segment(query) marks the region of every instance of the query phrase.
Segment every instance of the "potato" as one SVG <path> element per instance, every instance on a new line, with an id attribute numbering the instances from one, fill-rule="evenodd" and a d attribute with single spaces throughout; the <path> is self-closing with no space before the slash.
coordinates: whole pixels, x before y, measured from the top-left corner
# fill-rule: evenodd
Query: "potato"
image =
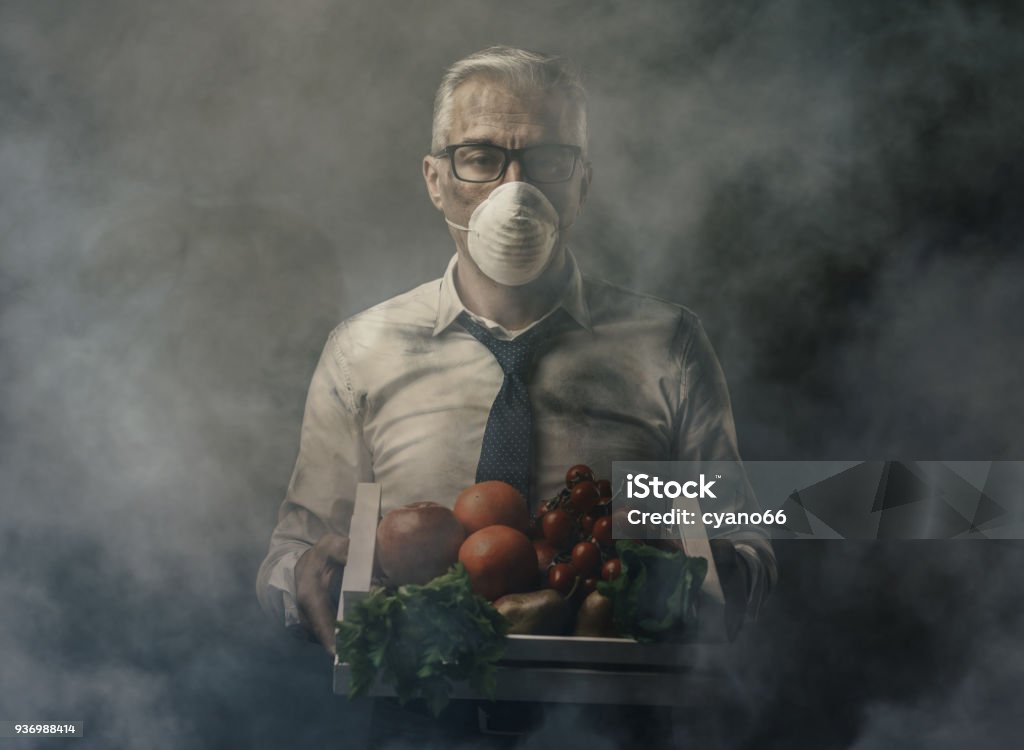
<path id="1" fill-rule="evenodd" d="M 537 591 L 505 595 L 493 603 L 497 611 L 508 619 L 510 623 L 509 634 L 562 635 L 568 627 L 570 616 L 570 607 L 568 601 L 550 588 Z"/>
<path id="2" fill-rule="evenodd" d="M 613 622 L 613 605 L 611 599 L 598 592 L 594 591 L 588 595 L 581 605 L 577 615 L 574 636 L 602 637 L 616 637 Z"/>

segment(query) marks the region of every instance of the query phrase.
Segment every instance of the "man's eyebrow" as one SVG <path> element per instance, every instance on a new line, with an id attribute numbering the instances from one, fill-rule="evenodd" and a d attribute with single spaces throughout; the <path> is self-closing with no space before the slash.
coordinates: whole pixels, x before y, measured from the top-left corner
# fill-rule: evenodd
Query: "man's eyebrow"
<path id="1" fill-rule="evenodd" d="M 457 145 L 487 145 L 496 146 L 500 148 L 504 148 L 489 138 L 484 137 L 476 138 L 471 137 L 463 140 Z M 573 144 L 566 144 L 559 142 L 543 142 L 529 145 L 524 148 L 531 148 L 555 146 L 564 146 L 566 145 L 573 146 Z"/>

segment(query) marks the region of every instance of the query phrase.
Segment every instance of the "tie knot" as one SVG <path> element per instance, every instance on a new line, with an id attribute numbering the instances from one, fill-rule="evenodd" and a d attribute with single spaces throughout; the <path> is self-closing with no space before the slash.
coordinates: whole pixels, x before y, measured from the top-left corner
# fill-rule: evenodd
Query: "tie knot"
<path id="1" fill-rule="evenodd" d="M 471 318 L 467 313 L 463 312 L 458 319 L 462 326 L 491 352 L 506 375 L 514 375 L 526 381 L 538 344 L 543 337 L 543 332 L 551 318 L 549 318 L 515 339 L 511 340 L 498 339 Z"/>

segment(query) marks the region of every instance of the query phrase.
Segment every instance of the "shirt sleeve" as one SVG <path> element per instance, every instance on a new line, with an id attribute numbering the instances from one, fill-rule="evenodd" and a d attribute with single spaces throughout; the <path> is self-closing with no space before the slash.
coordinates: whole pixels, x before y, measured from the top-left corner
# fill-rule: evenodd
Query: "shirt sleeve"
<path id="1" fill-rule="evenodd" d="M 362 417 L 343 350 L 344 328 L 339 326 L 329 337 L 312 378 L 305 405 L 298 455 L 285 497 L 279 509 L 277 525 L 272 533 L 268 553 L 261 566 L 257 578 L 257 594 L 263 610 L 290 628 L 297 628 L 299 621 L 295 597 L 294 569 L 299 557 L 327 531 L 348 534 L 356 487 L 359 482 L 373 481 L 371 461 L 362 436 Z"/>
<path id="2" fill-rule="evenodd" d="M 700 321 L 691 313 L 684 316 L 676 343 L 682 350 L 679 412 L 673 442 L 673 460 L 691 462 L 716 461 L 741 462 L 728 389 L 723 371 Z M 755 527 L 736 527 L 718 533 L 716 538 L 727 538 L 733 541 L 740 559 L 746 568 L 748 587 L 747 615 L 755 619 L 763 601 L 777 580 L 776 562 L 770 541 L 763 530 Z M 751 488 L 744 478 L 748 491 L 730 502 L 732 507 L 721 506 L 724 511 L 761 511 L 760 506 Z"/>

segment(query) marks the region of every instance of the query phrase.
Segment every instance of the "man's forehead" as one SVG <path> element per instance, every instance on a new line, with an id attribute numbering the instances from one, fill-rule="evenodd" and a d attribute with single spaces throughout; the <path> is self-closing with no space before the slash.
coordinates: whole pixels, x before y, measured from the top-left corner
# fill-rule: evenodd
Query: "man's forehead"
<path id="1" fill-rule="evenodd" d="M 461 84 L 453 93 L 453 121 L 452 136 L 461 135 L 473 130 L 486 129 L 506 130 L 522 128 L 545 131 L 545 135 L 567 142 L 575 142 L 576 125 L 579 112 L 574 102 L 560 90 L 541 91 L 535 90 L 515 91 L 505 84 L 488 79 L 474 78 Z"/>

